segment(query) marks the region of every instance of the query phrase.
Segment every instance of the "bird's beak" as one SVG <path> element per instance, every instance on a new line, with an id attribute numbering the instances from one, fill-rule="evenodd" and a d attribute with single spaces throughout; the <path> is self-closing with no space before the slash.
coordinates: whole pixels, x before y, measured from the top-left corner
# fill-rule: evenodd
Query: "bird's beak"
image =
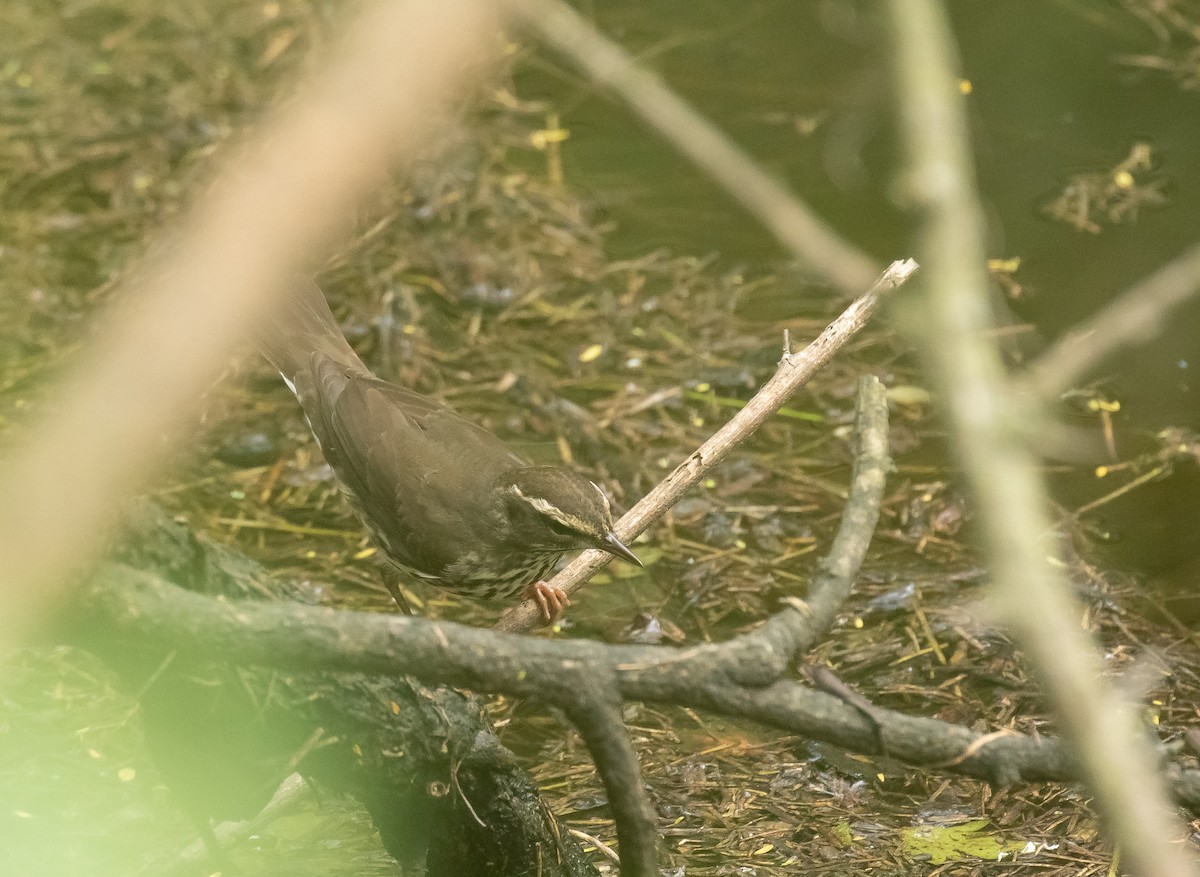
<path id="1" fill-rule="evenodd" d="M 642 568 L 642 563 L 633 552 L 620 541 L 614 533 L 610 532 L 607 535 L 597 547 L 621 559 Z"/>

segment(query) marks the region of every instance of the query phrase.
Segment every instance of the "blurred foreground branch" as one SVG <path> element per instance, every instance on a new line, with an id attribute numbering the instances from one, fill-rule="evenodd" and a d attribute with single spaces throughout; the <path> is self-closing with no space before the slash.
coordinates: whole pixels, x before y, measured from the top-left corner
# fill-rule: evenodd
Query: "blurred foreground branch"
<path id="1" fill-rule="evenodd" d="M 996 347 L 986 343 L 989 312 L 982 215 L 975 189 L 967 123 L 962 110 L 952 39 L 944 11 L 935 0 L 892 0 L 883 4 L 891 30 L 893 74 L 897 89 L 899 123 L 907 157 L 904 189 L 919 217 L 925 295 L 916 305 L 925 333 L 921 340 L 931 380 L 942 396 L 955 431 L 955 446 L 971 485 L 997 600 L 1047 687 L 1068 738 L 1129 867 L 1137 874 L 1178 877 L 1195 873 L 1181 843 L 1182 827 L 1168 808 L 1148 738 L 1133 710 L 1104 682 L 1093 644 L 1077 622 L 1078 614 L 1065 579 L 1047 562 L 1044 536 L 1049 533 L 1048 500 L 1035 454 L 1026 446 L 1006 374 Z"/>
<path id="2" fill-rule="evenodd" d="M 283 279 L 335 239 L 354 205 L 377 185 L 389 167 L 413 156 L 476 59 L 487 56 L 498 25 L 492 5 L 480 0 L 447 0 L 439 4 L 415 3 L 378 2 L 368 7 L 347 34 L 335 58 L 319 71 L 228 160 L 217 182 L 186 216 L 165 255 L 125 288 L 126 306 L 95 341 L 62 390 L 55 411 L 33 426 L 0 469 L 0 588 L 6 609 L 0 615 L 0 655 L 39 609 L 54 602 L 66 577 L 89 559 L 101 543 L 115 509 L 142 486 L 172 446 L 164 437 L 186 432 L 198 397 L 217 375 L 249 326 L 267 311 Z"/>
<path id="3" fill-rule="evenodd" d="M 1172 312 L 1200 293 L 1200 244 L 1196 244 L 1136 284 L 1093 316 L 1070 330 L 1030 365 L 1023 378 L 1031 389 L 1045 400 L 1053 400 L 1085 378 L 1106 358 L 1124 348 L 1149 342 L 1161 334 Z"/>

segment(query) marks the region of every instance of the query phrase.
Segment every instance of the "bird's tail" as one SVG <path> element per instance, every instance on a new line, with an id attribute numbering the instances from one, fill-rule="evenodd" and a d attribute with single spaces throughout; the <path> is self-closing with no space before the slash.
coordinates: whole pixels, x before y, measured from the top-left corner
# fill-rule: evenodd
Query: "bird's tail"
<path id="1" fill-rule="evenodd" d="M 292 293 L 274 318 L 259 331 L 255 339 L 262 353 L 280 372 L 289 385 L 294 386 L 299 374 L 311 368 L 313 353 L 321 353 L 341 365 L 367 372 L 366 367 L 345 338 L 321 290 L 311 278 L 297 278 Z"/>

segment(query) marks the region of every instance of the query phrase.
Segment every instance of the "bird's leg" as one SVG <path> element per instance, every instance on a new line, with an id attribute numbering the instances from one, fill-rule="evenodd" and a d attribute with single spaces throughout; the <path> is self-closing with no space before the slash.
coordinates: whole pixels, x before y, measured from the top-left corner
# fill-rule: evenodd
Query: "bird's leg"
<path id="1" fill-rule="evenodd" d="M 400 576 L 397 570 L 390 564 L 384 563 L 381 568 L 381 573 L 384 583 L 392 597 L 403 613 L 411 616 L 415 614 L 409 605 L 400 586 Z"/>
<path id="2" fill-rule="evenodd" d="M 549 623 L 557 619 L 571 602 L 565 590 L 558 586 L 553 586 L 544 581 L 537 581 L 529 586 L 526 591 L 526 596 L 535 600 L 540 608 L 545 622 Z"/>

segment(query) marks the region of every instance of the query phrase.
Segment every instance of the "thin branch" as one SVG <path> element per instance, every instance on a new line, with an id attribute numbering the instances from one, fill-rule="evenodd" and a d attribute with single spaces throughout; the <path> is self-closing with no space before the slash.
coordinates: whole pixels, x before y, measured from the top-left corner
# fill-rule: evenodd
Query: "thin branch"
<path id="1" fill-rule="evenodd" d="M 569 829 L 568 833 L 577 839 L 593 847 L 599 852 L 615 864 L 619 865 L 620 861 L 619 857 L 613 849 L 593 835 L 588 834 L 577 829 Z"/>
<path id="2" fill-rule="evenodd" d="M 516 18 L 600 83 L 614 90 L 642 119 L 717 182 L 769 230 L 781 244 L 841 289 L 853 292 L 865 287 L 880 271 L 875 261 L 836 233 L 779 182 L 766 174 L 756 162 L 672 91 L 655 74 L 639 66 L 621 47 L 604 37 L 561 0 L 507 0 Z"/>
<path id="3" fill-rule="evenodd" d="M 889 431 L 885 420 L 877 412 L 887 410 L 885 387 L 876 378 L 868 377 L 860 380 L 855 435 L 856 447 L 849 496 L 853 498 L 845 507 L 839 528 L 828 553 L 821 563 L 821 573 L 810 585 L 807 598 L 808 614 L 798 631 L 793 653 L 807 652 L 834 623 L 838 611 L 849 597 L 853 584 L 877 526 L 887 478 L 892 466 L 889 451 Z"/>
<path id="4" fill-rule="evenodd" d="M 0 615 L 0 654 L 36 611 L 60 596 L 64 581 L 102 545 L 107 525 L 121 501 L 139 489 L 175 442 L 192 429 L 196 401 L 217 375 L 249 325 L 284 291 L 279 281 L 336 238 L 357 203 L 375 189 L 391 164 L 413 157 L 426 141 L 442 105 L 495 42 L 497 22 L 494 6 L 482 0 L 395 3 L 380 1 L 365 8 L 330 64 L 316 71 L 295 99 L 286 101 L 226 164 L 220 178 L 189 211 L 162 258 L 125 289 L 128 306 L 102 332 L 59 393 L 50 415 L 25 429 L 23 441 L 0 467 L 0 575 L 5 609 Z"/>
<path id="5" fill-rule="evenodd" d="M 1104 360 L 1123 348 L 1149 342 L 1161 334 L 1172 311 L 1191 300 L 1200 290 L 1200 244 L 1196 244 L 1136 284 L 1089 319 L 1071 329 L 1029 366 L 1022 378 L 1025 385 L 1044 399 L 1054 399 L 1083 380 Z"/>
<path id="6" fill-rule="evenodd" d="M 615 692 L 606 693 L 587 691 L 593 686 L 585 682 L 577 692 L 580 696 L 578 705 L 566 709 L 567 714 L 585 742 L 604 784 L 609 804 L 617 829 L 621 877 L 656 877 L 657 833 L 654 815 L 645 790 L 637 755 L 620 715 L 621 701 Z"/>
<path id="7" fill-rule="evenodd" d="M 1079 616 L 1065 581 L 1046 561 L 1043 535 L 1050 531 L 1047 498 L 1035 455 L 1023 444 L 999 352 L 984 342 L 989 315 L 982 216 L 974 186 L 968 129 L 961 106 L 951 34 L 943 9 L 933 0 L 893 0 L 883 4 L 892 33 L 891 63 L 908 166 L 908 193 L 920 216 L 926 295 L 919 305 L 930 377 L 946 402 L 957 440 L 956 446 L 973 492 L 997 596 L 1030 659 L 1042 675 L 1066 733 L 1078 751 L 1082 767 L 1118 842 L 1137 874 L 1179 877 L 1194 873 L 1176 838 L 1184 833 L 1167 806 L 1148 740 L 1132 710 L 1105 684 L 1090 641 L 1075 619 Z"/>
<path id="8" fill-rule="evenodd" d="M 865 294 L 855 301 L 803 350 L 782 357 L 777 372 L 738 413 L 644 497 L 616 524 L 615 530 L 619 538 L 628 543 L 660 518 L 693 486 L 701 480 L 739 445 L 747 439 L 823 366 L 863 327 L 878 307 L 884 295 L 901 285 L 918 269 L 913 259 L 893 262 Z M 591 575 L 611 559 L 611 555 L 595 550 L 584 552 L 568 564 L 551 582 L 571 594 L 578 590 Z M 516 632 L 531 630 L 542 618 L 535 601 L 528 600 L 507 612 L 494 627 L 499 631 Z"/>

